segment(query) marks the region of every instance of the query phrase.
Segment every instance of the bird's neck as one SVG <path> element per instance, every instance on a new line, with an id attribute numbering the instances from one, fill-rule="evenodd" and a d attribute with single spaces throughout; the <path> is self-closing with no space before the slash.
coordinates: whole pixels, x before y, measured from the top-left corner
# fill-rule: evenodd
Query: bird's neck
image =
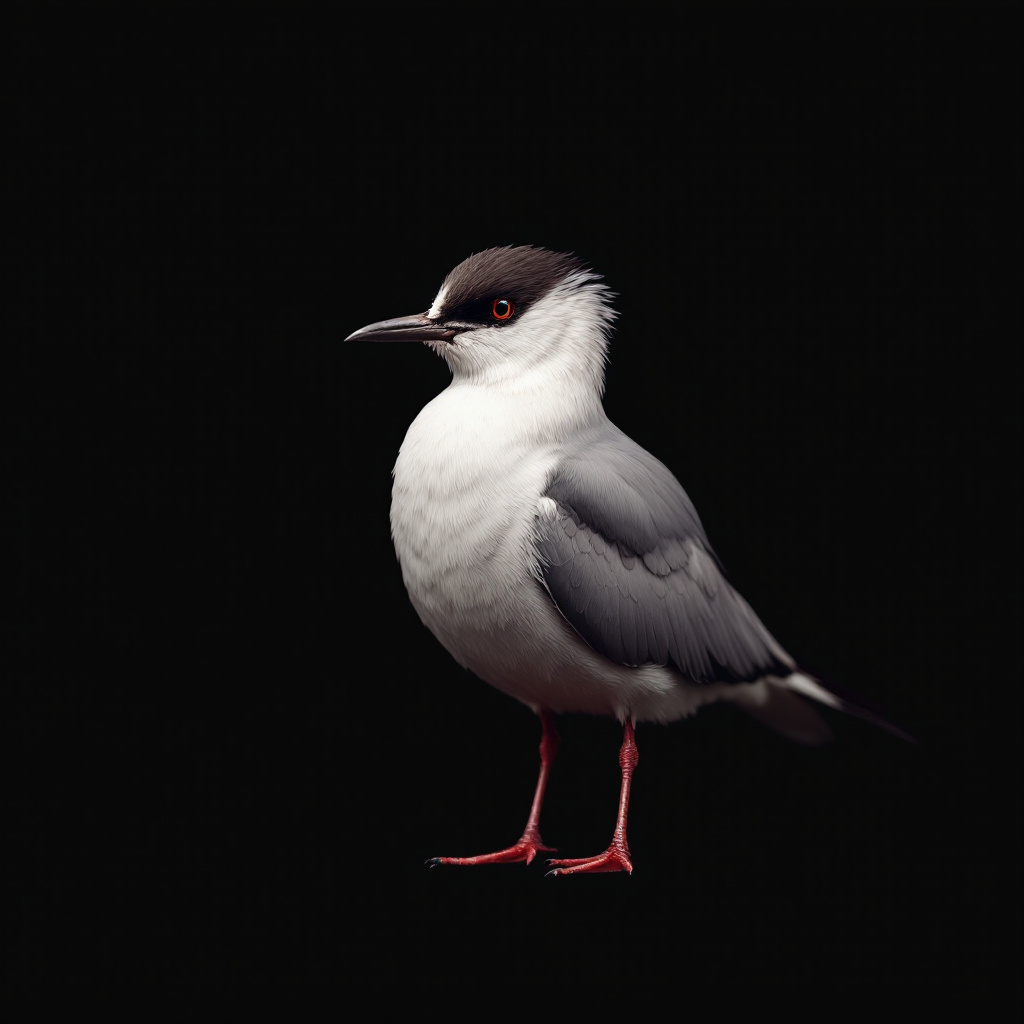
<path id="1" fill-rule="evenodd" d="M 449 388 L 436 399 L 457 414 L 467 429 L 488 430 L 509 440 L 516 439 L 535 444 L 556 443 L 577 435 L 605 417 L 600 391 L 579 375 L 567 374 L 553 377 L 551 367 L 518 373 L 505 379 L 481 379 L 473 377 L 455 377 Z"/>

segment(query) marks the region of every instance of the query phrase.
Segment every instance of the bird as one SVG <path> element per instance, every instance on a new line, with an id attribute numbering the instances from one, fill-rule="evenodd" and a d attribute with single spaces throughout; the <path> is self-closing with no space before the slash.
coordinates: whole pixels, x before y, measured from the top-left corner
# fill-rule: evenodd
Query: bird
<path id="1" fill-rule="evenodd" d="M 816 705 L 856 715 L 912 743 L 914 738 L 858 698 L 801 669 L 731 584 L 688 495 L 670 469 L 611 422 L 604 408 L 605 373 L 618 295 L 577 255 L 526 244 L 477 250 L 448 273 L 427 312 L 374 322 L 350 334 L 344 341 L 422 343 L 448 363 L 452 381 L 417 414 L 401 443 L 392 472 L 391 535 L 408 597 L 423 623 L 458 663 L 492 686 L 529 707 L 540 720 L 539 771 L 523 834 L 514 844 L 489 853 L 429 858 L 430 867 L 532 862 L 539 853 L 558 853 L 541 839 L 540 815 L 560 740 L 555 717 L 572 713 L 611 716 L 621 725 L 619 802 L 608 848 L 591 856 L 547 859 L 551 876 L 634 871 L 626 833 L 630 793 L 639 756 L 636 724 L 682 720 L 714 702 L 729 702 L 794 742 L 815 746 L 831 739 L 831 730 Z"/>

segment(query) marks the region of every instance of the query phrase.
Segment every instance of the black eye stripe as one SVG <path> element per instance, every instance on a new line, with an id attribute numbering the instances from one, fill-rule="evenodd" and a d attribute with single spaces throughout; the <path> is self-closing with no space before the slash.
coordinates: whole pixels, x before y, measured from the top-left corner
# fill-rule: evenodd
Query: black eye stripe
<path id="1" fill-rule="evenodd" d="M 455 305 L 444 304 L 440 313 L 444 319 L 469 324 L 478 324 L 482 326 L 502 326 L 513 321 L 524 308 L 518 300 L 510 297 L 509 293 L 493 293 L 489 296 L 477 298 Z M 508 303 L 508 312 L 501 306 L 496 313 L 495 308 L 502 302 Z"/>

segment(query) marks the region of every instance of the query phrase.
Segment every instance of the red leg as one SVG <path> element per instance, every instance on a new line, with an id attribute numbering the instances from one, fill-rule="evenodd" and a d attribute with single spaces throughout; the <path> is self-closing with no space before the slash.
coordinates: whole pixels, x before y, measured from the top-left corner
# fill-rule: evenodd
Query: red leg
<path id="1" fill-rule="evenodd" d="M 540 815 L 549 775 L 560 745 L 560 739 L 555 727 L 553 714 L 543 709 L 539 714 L 542 727 L 542 736 L 540 744 L 540 769 L 534 796 L 529 815 L 522 837 L 512 846 L 494 853 L 467 857 L 432 857 L 427 863 L 432 867 L 439 864 L 464 866 L 493 863 L 531 862 L 538 852 L 555 852 L 554 848 L 543 845 L 539 830 Z"/>
<path id="2" fill-rule="evenodd" d="M 594 857 L 570 859 L 552 859 L 548 862 L 555 868 L 547 874 L 554 875 L 620 871 L 633 872 L 627 841 L 627 822 L 629 798 L 632 775 L 639 758 L 632 720 L 627 719 L 624 726 L 624 738 L 619 757 L 622 777 L 619 806 L 615 829 L 611 843 L 605 852 Z"/>

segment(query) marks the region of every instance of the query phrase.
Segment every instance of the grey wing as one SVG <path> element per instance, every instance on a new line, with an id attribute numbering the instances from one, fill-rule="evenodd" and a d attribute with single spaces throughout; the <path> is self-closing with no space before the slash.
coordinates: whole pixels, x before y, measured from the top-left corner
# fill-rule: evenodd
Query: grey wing
<path id="1" fill-rule="evenodd" d="M 795 667 L 789 657 L 727 580 L 706 538 L 697 513 L 679 483 L 663 464 L 610 424 L 563 458 L 544 492 L 556 505 L 557 516 L 537 516 L 536 546 L 541 580 L 566 621 L 598 652 L 618 663 L 634 666 L 651 663 L 673 665 L 686 677 L 697 683 L 754 681 L 767 675 L 787 676 Z"/>

